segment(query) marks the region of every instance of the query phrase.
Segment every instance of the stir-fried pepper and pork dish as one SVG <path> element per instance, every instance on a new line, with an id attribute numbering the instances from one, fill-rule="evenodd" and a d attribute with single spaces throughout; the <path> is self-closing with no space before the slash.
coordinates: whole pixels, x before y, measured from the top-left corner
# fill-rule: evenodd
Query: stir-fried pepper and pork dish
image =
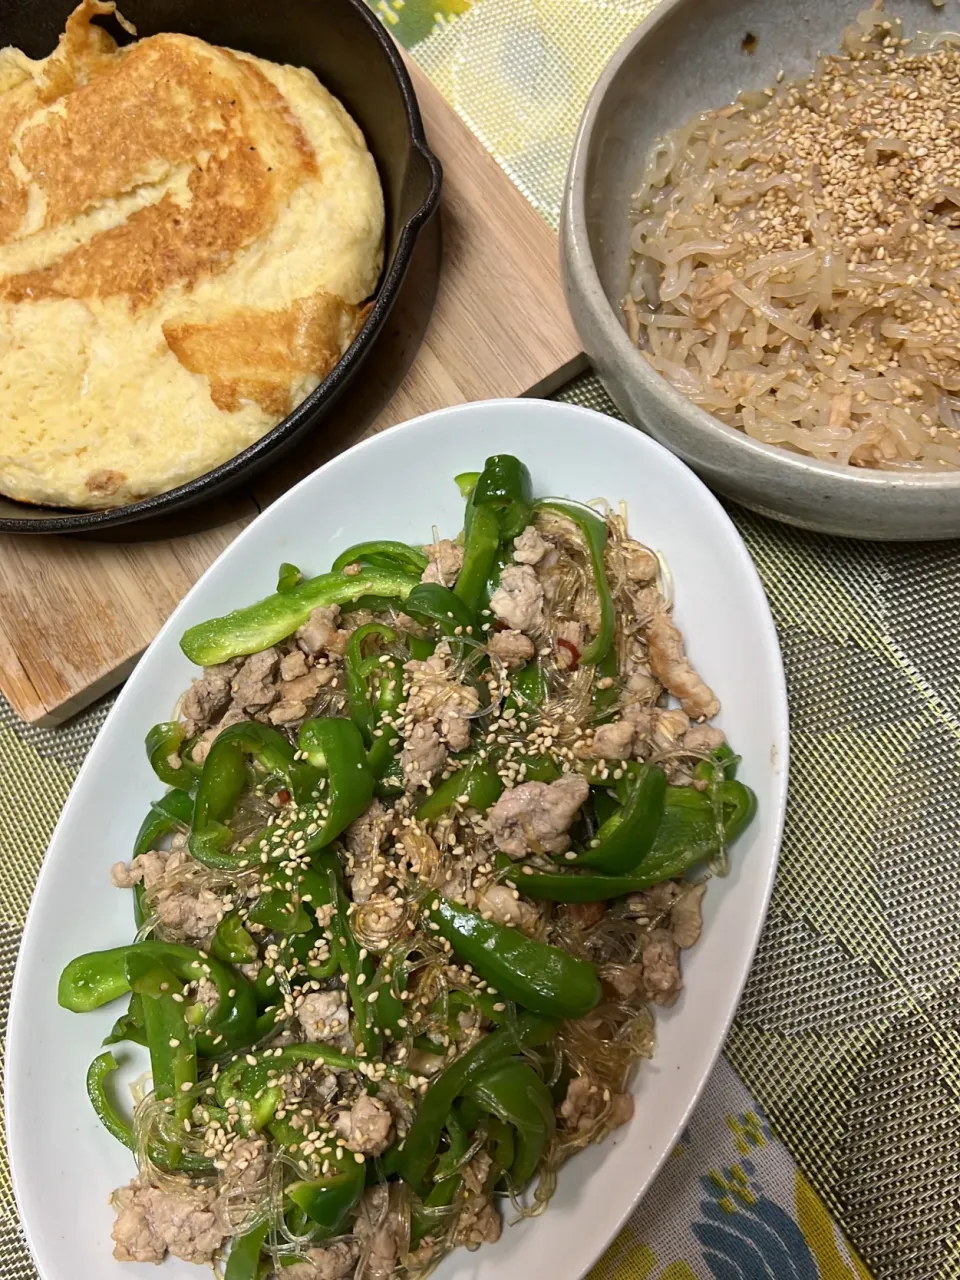
<path id="1" fill-rule="evenodd" d="M 682 988 L 680 953 L 698 941 L 707 871 L 723 870 L 727 848 L 753 816 L 754 794 L 734 777 L 737 759 L 713 720 L 720 703 L 687 658 L 658 556 L 628 535 L 624 513 L 557 499 L 532 500 L 528 472 L 514 457 L 494 456 L 481 473 L 457 477 L 467 501 L 463 534 L 421 548 L 381 540 L 352 547 L 312 580 L 285 564 L 274 596 L 186 631 L 181 648 L 204 670 L 182 697 L 176 718 L 152 728 L 145 743 L 154 770 L 169 789 L 150 807 L 129 862 L 113 866 L 114 884 L 133 891 L 137 940 L 72 960 L 60 978 L 60 1004 L 78 1012 L 130 997 L 107 1042 L 146 1045 L 150 1061 L 129 1120 L 110 1084 L 117 1062 L 109 1048 L 89 1068 L 88 1093 L 103 1124 L 136 1155 L 137 1176 L 112 1194 L 116 1259 L 224 1264 L 226 1280 L 355 1280 L 426 1274 L 449 1249 L 497 1241 L 504 1218 L 543 1210 L 566 1158 L 632 1118 L 631 1073 L 654 1049 L 652 1006 L 673 1004 Z"/>

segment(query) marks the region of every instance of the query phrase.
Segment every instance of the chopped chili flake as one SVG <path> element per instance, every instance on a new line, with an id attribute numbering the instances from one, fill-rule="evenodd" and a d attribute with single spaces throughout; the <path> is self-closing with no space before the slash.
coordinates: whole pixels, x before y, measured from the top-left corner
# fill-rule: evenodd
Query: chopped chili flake
<path id="1" fill-rule="evenodd" d="M 571 669 L 576 669 L 580 660 L 580 651 L 573 642 L 565 638 L 558 638 L 557 643 L 558 648 L 563 647 L 571 656 Z"/>
<path id="2" fill-rule="evenodd" d="M 292 798 L 290 791 L 284 788 L 277 792 L 277 797 L 281 804 L 289 804 Z"/>

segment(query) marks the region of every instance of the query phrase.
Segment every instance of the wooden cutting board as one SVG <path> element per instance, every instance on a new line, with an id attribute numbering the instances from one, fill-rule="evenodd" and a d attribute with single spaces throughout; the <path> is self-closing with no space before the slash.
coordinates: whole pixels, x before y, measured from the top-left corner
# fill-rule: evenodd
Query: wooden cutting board
<path id="1" fill-rule="evenodd" d="M 0 688 L 21 718 L 44 726 L 59 723 L 123 680 L 183 595 L 256 513 L 298 480 L 355 440 L 434 409 L 475 399 L 550 392 L 585 364 L 563 297 L 555 236 L 421 71 L 410 64 L 429 140 L 445 169 L 440 215 L 422 235 L 402 293 L 369 361 L 338 405 L 333 423 L 242 492 L 186 513 L 92 537 L 7 536 L 0 539 Z"/>

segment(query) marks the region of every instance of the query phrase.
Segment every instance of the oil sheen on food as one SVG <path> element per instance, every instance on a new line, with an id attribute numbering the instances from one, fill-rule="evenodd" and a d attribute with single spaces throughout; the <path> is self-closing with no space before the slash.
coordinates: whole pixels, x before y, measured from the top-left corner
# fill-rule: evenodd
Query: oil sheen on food
<path id="1" fill-rule="evenodd" d="M 171 489 L 234 457 L 285 417 L 337 363 L 362 324 L 383 263 L 384 210 L 377 170 L 356 124 L 309 70 L 275 64 L 178 34 L 161 34 L 121 47 L 91 18 L 115 12 L 113 3 L 83 0 L 50 58 L 34 62 L 14 48 L 0 49 L 0 491 L 21 501 L 84 508 L 112 507 Z"/>

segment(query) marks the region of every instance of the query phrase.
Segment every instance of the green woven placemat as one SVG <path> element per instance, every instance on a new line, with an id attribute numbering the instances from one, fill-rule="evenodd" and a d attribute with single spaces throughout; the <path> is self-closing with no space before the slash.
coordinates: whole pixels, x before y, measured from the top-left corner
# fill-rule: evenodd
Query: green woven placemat
<path id="1" fill-rule="evenodd" d="M 927 546 L 858 544 L 806 534 L 730 508 L 768 590 L 783 649 L 792 713 L 792 786 L 780 874 L 760 949 L 727 1049 L 728 1056 L 879 1280 L 952 1280 L 960 1275 L 960 681 L 960 557 L 956 543 Z M 614 45 L 652 8 L 650 0 L 477 0 L 441 0 L 439 7 L 424 0 L 380 0 L 376 6 L 421 62 L 544 215 L 555 223 L 567 154 L 584 97 Z M 10 980 L 27 903 L 54 822 L 77 769 L 106 713 L 106 701 L 60 730 L 27 730 L 0 699 L 0 1018 L 5 1022 Z M 27 1280 L 35 1275 L 16 1219 L 4 1146 L 0 1154 L 0 1280 Z M 596 379 L 583 378 L 558 397 L 614 413 Z"/>
<path id="2" fill-rule="evenodd" d="M 802 533 L 733 507 L 729 511 L 755 559 L 772 607 L 784 655 L 792 719 L 791 793 L 780 871 L 760 949 L 726 1051 L 776 1129 L 879 1280 L 949 1280 L 960 1275 L 957 1235 L 960 1153 L 958 1018 L 960 1011 L 960 559 L 957 544 L 921 546 L 854 543 Z M 40 731 L 22 726 L 0 700 L 0 1015 L 5 1020 L 9 986 L 27 903 L 50 833 L 76 770 L 103 721 L 109 699 L 61 729 Z M 0 1156 L 0 1280 L 34 1276 L 15 1215 L 5 1151 Z M 615 414 L 597 379 L 585 376 L 556 397 Z"/>

